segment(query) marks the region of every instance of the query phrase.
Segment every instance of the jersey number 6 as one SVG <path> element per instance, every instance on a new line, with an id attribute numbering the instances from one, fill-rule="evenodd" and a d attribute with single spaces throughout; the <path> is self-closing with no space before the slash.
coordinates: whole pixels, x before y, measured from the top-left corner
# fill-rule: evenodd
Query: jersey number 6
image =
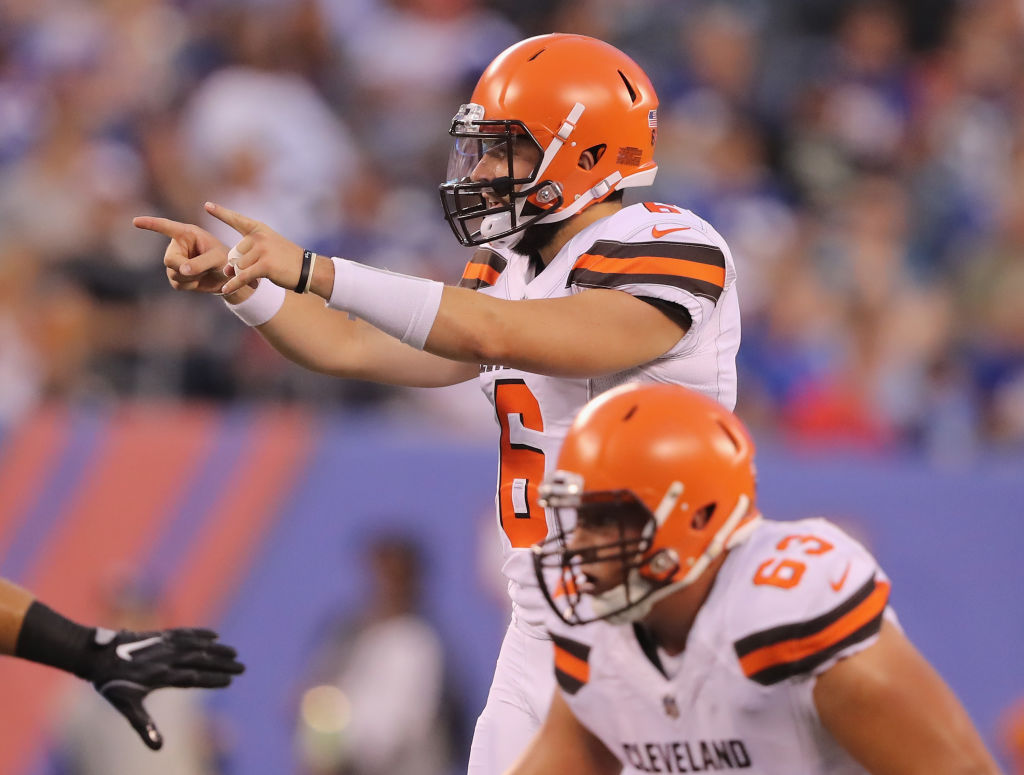
<path id="1" fill-rule="evenodd" d="M 544 432 L 543 419 L 539 403 L 523 380 L 497 380 L 494 384 L 494 404 L 500 429 L 498 510 L 500 523 L 514 548 L 525 548 L 544 539 L 547 534 L 547 525 L 544 511 L 537 501 L 537 488 L 544 476 L 545 458 L 541 449 L 528 443 L 529 431 Z"/>

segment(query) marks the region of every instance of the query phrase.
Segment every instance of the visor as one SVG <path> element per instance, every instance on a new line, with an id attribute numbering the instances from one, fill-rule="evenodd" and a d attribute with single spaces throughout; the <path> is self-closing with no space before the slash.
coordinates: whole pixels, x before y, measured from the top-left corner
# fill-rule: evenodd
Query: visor
<path id="1" fill-rule="evenodd" d="M 469 246 L 482 244 L 507 237 L 521 231 L 550 209 L 561 206 L 561 194 L 549 197 L 551 203 L 542 208 L 526 201 L 544 185 L 535 185 L 543 159 L 543 149 L 521 121 L 506 119 L 484 119 L 484 107 L 473 103 L 468 103 L 461 106 L 454 118 L 449 132 L 455 140 L 450 154 L 445 183 L 440 186 L 440 195 L 446 219 L 461 244 Z M 537 162 L 525 176 L 515 177 L 515 163 L 517 149 L 522 153 L 522 144 L 530 144 L 536 151 Z M 483 180 L 477 171 L 483 162 L 491 175 Z"/>

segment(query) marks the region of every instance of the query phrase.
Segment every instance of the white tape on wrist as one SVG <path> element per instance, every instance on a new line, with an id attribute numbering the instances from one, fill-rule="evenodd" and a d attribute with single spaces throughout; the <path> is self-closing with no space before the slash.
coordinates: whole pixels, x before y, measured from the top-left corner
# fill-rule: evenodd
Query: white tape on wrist
<path id="1" fill-rule="evenodd" d="M 253 293 L 245 300 L 237 304 L 232 304 L 224 300 L 227 307 L 240 319 L 249 326 L 257 326 L 262 325 L 274 317 L 281 308 L 284 302 L 286 293 L 284 289 L 261 277 Z"/>
<path id="2" fill-rule="evenodd" d="M 378 269 L 340 258 L 332 258 L 335 271 L 332 293 L 327 303 L 329 307 L 351 313 L 405 343 L 422 350 L 438 313 L 444 286 L 439 282 Z"/>
<path id="3" fill-rule="evenodd" d="M 237 249 L 238 242 L 229 250 L 227 256 L 228 264 L 234 267 L 237 267 L 238 260 L 241 258 L 241 253 Z"/>

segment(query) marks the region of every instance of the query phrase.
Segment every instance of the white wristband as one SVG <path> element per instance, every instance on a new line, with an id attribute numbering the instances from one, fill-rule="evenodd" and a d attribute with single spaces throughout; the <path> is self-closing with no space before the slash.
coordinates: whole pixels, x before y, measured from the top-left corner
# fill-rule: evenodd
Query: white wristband
<path id="1" fill-rule="evenodd" d="M 284 289 L 261 277 L 253 293 L 243 301 L 237 304 L 232 304 L 225 301 L 226 306 L 240 319 L 248 326 L 257 326 L 262 325 L 274 317 L 281 308 L 284 302 L 286 293 Z"/>
<path id="2" fill-rule="evenodd" d="M 331 296 L 327 303 L 329 307 L 351 313 L 406 344 L 422 350 L 432 327 L 440 306 L 444 285 L 439 282 L 378 269 L 340 258 L 332 258 L 335 271 Z"/>

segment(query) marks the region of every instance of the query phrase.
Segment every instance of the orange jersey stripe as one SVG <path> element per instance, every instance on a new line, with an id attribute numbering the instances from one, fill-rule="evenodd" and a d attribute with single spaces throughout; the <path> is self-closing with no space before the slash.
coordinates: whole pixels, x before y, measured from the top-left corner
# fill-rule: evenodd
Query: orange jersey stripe
<path id="1" fill-rule="evenodd" d="M 686 277 L 701 280 L 722 288 L 725 282 L 725 267 L 712 265 L 687 260 L 650 256 L 631 258 L 612 258 L 591 254 L 583 254 L 575 264 L 574 269 L 585 269 L 605 274 L 628 275 L 664 275 Z"/>
<path id="2" fill-rule="evenodd" d="M 756 650 L 740 658 L 740 663 L 746 675 L 751 677 L 771 667 L 795 662 L 814 655 L 838 643 L 869 623 L 883 612 L 888 600 L 890 585 L 886 582 L 878 582 L 869 596 L 857 606 L 842 617 L 816 633 L 802 638 L 796 638 L 772 644 Z"/>
<path id="3" fill-rule="evenodd" d="M 494 285 L 498 280 L 500 273 L 488 264 L 481 264 L 470 262 L 466 267 L 462 276 L 462 279 L 467 281 L 478 280 L 488 285 Z"/>
<path id="4" fill-rule="evenodd" d="M 589 679 L 589 666 L 588 662 L 570 653 L 566 650 L 556 644 L 555 647 L 555 664 L 556 670 L 559 670 L 575 679 L 581 683 L 586 683 Z"/>
<path id="5" fill-rule="evenodd" d="M 564 578 L 559 581 L 553 594 L 553 598 L 557 598 L 568 595 L 575 597 L 579 597 L 579 591 L 573 578 L 565 579 Z"/>

